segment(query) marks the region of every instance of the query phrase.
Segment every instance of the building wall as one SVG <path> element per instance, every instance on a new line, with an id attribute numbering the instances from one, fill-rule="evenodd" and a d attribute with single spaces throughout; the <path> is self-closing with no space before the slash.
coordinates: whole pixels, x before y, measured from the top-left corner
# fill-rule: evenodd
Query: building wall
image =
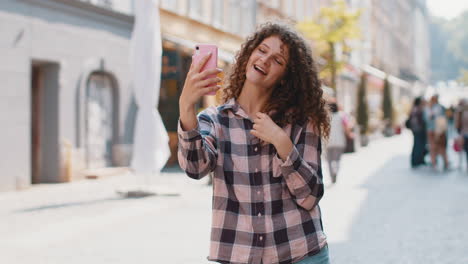
<path id="1" fill-rule="evenodd" d="M 18 18 L 14 26 L 8 26 L 5 22 L 15 17 L 6 18 L 2 14 L 0 22 L 1 33 L 0 42 L 0 51 L 2 58 L 2 63 L 0 63 L 0 78 L 2 81 L 2 92 L 0 95 L 0 120 L 2 127 L 0 141 L 3 150 L 0 159 L 0 168 L 2 168 L 2 175 L 0 178 L 0 189 L 10 189 L 15 188 L 17 179 L 23 175 L 29 174 L 29 167 L 24 166 L 28 160 L 29 150 L 29 146 L 27 129 L 29 126 L 29 113 L 27 110 L 29 106 L 29 98 L 28 81 L 24 77 L 29 74 L 27 59 L 22 53 L 28 47 L 23 43 L 18 43 L 16 40 L 20 32 L 21 28 L 28 25 L 23 21 Z M 5 52 L 10 50 L 14 44 L 15 49 L 10 52 Z M 5 6 L 5 3 L 0 4 Z"/>
<path id="2" fill-rule="evenodd" d="M 428 17 L 425 0 L 412 0 L 384 1 L 372 0 L 372 34 L 373 38 L 372 45 L 372 65 L 393 75 L 410 80 L 415 77 L 425 84 L 428 80 L 429 70 L 428 66 L 430 59 L 428 49 L 429 51 L 428 24 L 427 26 Z"/>
<path id="3" fill-rule="evenodd" d="M 82 3 L 75 4 L 72 0 L 55 1 L 43 0 L 5 0 L 0 3 L 0 55 L 3 59 L 0 68 L 0 78 L 4 84 L 0 98 L 0 120 L 6 129 L 1 131 L 0 144 L 4 150 L 0 155 L 2 174 L 0 178 L 0 190 L 7 190 L 28 187 L 31 183 L 31 68 L 33 63 L 57 65 L 58 100 L 56 120 L 49 120 L 50 116 L 44 117 L 46 124 L 52 123 L 57 125 L 58 159 L 56 166 L 60 170 L 54 177 L 43 177 L 42 182 L 59 182 L 64 181 L 62 170 L 65 142 L 70 143 L 73 150 L 73 170 L 79 170 L 85 166 L 83 159 L 84 117 L 84 94 L 88 75 L 94 71 L 104 71 L 114 76 L 118 86 L 119 101 L 117 110 L 119 115 L 115 145 L 121 144 L 124 119 L 128 109 L 130 98 L 130 83 L 128 63 L 129 42 L 133 21 L 131 17 L 109 11 L 104 11 Z M 45 110 L 52 106 L 44 105 Z"/>
<path id="4" fill-rule="evenodd" d="M 416 6 L 413 11 L 414 23 L 414 45 L 412 46 L 413 52 L 413 59 L 414 71 L 416 75 L 419 79 L 421 83 L 426 85 L 429 84 L 430 76 L 430 42 L 428 24 L 428 17 L 426 5 L 424 0 L 417 0 L 418 4 Z"/>
<path id="5" fill-rule="evenodd" d="M 133 22 L 133 0 L 120 1 L 80 0 L 5 0 L 0 3 L 0 27 L 3 33 L 0 37 L 0 55 L 5 61 L 0 67 L 0 78 L 5 84 L 0 99 L 0 120 L 8 129 L 1 132 L 0 143 L 10 152 L 3 152 L 0 161 L 3 176 L 0 180 L 0 191 L 28 187 L 32 181 L 31 138 L 32 130 L 31 89 L 32 67 L 47 67 L 52 64 L 56 69 L 57 97 L 55 106 L 42 102 L 44 112 L 39 118 L 43 124 L 50 124 L 58 129 L 41 129 L 43 143 L 51 141 L 41 151 L 42 156 L 57 156 L 40 162 L 41 166 L 57 172 L 40 176 L 38 182 L 60 182 L 81 177 L 86 165 L 86 127 L 88 120 L 86 116 L 86 96 L 89 76 L 94 73 L 103 73 L 110 77 L 114 87 L 116 125 L 112 129 L 114 134 L 112 152 L 114 166 L 127 166 L 131 155 L 136 108 L 132 95 L 129 64 L 129 47 Z M 201 0 L 183 0 L 167 1 L 161 0 L 161 28 L 165 50 L 176 50 L 180 59 L 177 69 L 180 73 L 176 79 L 177 90 L 181 91 L 189 59 L 195 43 L 213 43 L 219 46 L 219 66 L 228 68 L 246 35 L 254 31 L 256 4 L 254 0 L 231 1 Z M 203 101 L 205 106 L 215 104 L 214 97 L 206 97 Z M 50 92 L 50 85 L 46 84 L 44 88 Z M 51 114 L 55 108 L 56 118 Z M 49 93 L 47 99 L 54 99 Z M 73 175 L 66 175 L 71 170 Z"/>

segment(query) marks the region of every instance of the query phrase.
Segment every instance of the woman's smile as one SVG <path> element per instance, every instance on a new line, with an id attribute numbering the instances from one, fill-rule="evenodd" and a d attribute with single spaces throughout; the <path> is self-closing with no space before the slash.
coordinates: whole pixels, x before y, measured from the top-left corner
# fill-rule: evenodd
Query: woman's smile
<path id="1" fill-rule="evenodd" d="M 262 67 L 257 65 L 258 64 L 254 64 L 253 67 L 255 70 L 261 74 L 266 76 L 268 74 L 266 70 Z"/>

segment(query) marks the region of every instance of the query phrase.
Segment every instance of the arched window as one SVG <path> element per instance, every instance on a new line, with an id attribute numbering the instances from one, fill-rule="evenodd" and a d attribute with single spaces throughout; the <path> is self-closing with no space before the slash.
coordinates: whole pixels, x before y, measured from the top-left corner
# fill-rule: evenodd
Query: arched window
<path id="1" fill-rule="evenodd" d="M 116 127 L 117 119 L 115 114 L 117 110 L 116 103 L 116 86 L 110 74 L 99 72 L 95 72 L 90 75 L 87 83 L 86 96 L 85 133 L 86 160 L 87 168 L 93 169 L 112 166 L 112 151 L 116 136 Z"/>

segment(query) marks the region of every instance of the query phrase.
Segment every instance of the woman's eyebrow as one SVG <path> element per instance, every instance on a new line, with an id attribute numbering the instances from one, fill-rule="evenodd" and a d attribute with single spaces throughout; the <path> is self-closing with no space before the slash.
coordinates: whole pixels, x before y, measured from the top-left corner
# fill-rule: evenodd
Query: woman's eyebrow
<path id="1" fill-rule="evenodd" d="M 282 57 L 283 57 L 284 60 L 286 60 L 286 56 L 285 53 L 284 55 L 285 51 L 281 45 L 280 50 L 280 52 L 278 54 Z"/>
<path id="2" fill-rule="evenodd" d="M 282 44 L 280 47 L 281 54 L 285 57 L 286 57 L 285 55 L 285 51 L 286 52 L 284 48 L 285 44 Z"/>
<path id="3" fill-rule="evenodd" d="M 286 57 L 284 53 L 285 51 L 283 47 L 285 45 L 281 45 L 280 48 L 280 52 L 276 53 L 277 54 L 281 56 L 285 61 L 286 59 Z M 262 45 L 268 48 L 269 49 L 271 48 L 265 43 L 261 43 L 260 46 L 262 46 Z"/>

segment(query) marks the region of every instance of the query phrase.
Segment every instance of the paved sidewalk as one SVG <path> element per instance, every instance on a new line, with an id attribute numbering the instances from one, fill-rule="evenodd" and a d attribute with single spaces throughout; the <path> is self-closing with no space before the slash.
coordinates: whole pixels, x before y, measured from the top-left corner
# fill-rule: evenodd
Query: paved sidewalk
<path id="1" fill-rule="evenodd" d="M 179 196 L 156 196 L 137 199 L 125 199 L 116 194 L 116 190 L 128 189 L 143 181 L 132 175 L 115 176 L 97 180 L 87 180 L 65 184 L 40 185 L 24 191 L 0 194 L 0 263 L 34 264 L 43 263 L 114 263 L 207 263 L 206 258 L 209 238 L 211 195 L 211 187 L 206 185 L 206 180 L 196 181 L 190 179 L 180 172 L 166 172 L 152 180 L 156 193 L 169 194 L 178 192 Z"/>
<path id="2" fill-rule="evenodd" d="M 346 264 L 381 263 L 468 263 L 468 173 L 455 169 L 445 173 L 433 171 L 427 166 L 413 170 L 410 167 L 409 157 L 412 144 L 412 135 L 406 132 L 401 136 L 381 139 L 360 150 L 357 154 L 344 156 L 342 170 L 338 178 L 338 184 L 327 189 L 325 197 L 321 202 L 325 230 L 329 238 L 332 263 L 341 263 Z M 451 153 L 452 159 L 456 157 Z"/>

